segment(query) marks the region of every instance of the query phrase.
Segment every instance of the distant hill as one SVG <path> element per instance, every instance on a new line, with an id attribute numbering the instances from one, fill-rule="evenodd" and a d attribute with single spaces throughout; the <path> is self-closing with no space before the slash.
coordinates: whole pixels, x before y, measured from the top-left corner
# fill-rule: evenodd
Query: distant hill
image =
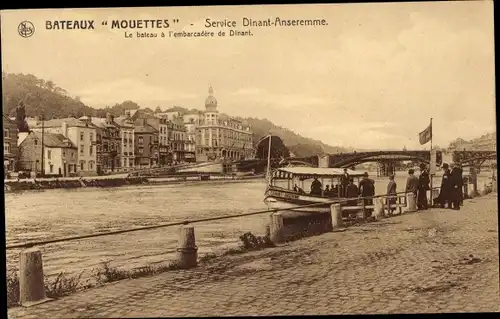
<path id="1" fill-rule="evenodd" d="M 33 117 L 44 115 L 46 119 L 70 117 L 78 118 L 84 115 L 89 115 L 95 117 L 105 117 L 108 112 L 116 116 L 120 116 L 127 110 L 141 109 L 151 113 L 163 111 L 157 106 L 154 111 L 149 108 L 142 108 L 136 103 L 132 101 L 126 101 L 100 109 L 90 107 L 81 102 L 78 96 L 72 96 L 65 90 L 49 80 L 40 79 L 30 74 L 22 74 L 2 73 L 2 100 L 4 115 L 15 116 L 15 109 L 20 101 L 24 101 L 26 108 L 26 116 Z M 350 149 L 327 145 L 320 141 L 304 137 L 288 129 L 276 125 L 266 119 L 250 118 L 240 118 L 248 123 L 254 133 L 254 141 L 256 146 L 260 139 L 270 133 L 280 137 L 293 155 L 300 157 L 312 156 L 321 153 L 332 153 L 354 151 Z M 190 110 L 176 105 L 168 111 L 176 110 L 184 114 Z"/>

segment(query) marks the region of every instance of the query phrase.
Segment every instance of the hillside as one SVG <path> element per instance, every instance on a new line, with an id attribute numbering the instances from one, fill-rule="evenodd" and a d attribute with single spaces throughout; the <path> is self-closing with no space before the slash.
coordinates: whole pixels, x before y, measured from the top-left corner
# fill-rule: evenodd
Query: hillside
<path id="1" fill-rule="evenodd" d="M 89 115 L 95 117 L 105 117 L 107 112 L 117 116 L 122 115 L 125 110 L 142 109 L 152 113 L 162 111 L 157 106 L 154 111 L 149 108 L 142 108 L 136 103 L 132 101 L 126 101 L 101 109 L 96 109 L 86 105 L 77 96 L 71 97 L 68 92 L 51 81 L 47 81 L 30 74 L 20 74 L 2 73 L 2 101 L 4 114 L 8 116 L 15 116 L 15 110 L 19 102 L 23 101 L 26 107 L 26 117 L 34 117 L 43 115 L 47 119 L 69 117 L 80 117 L 84 115 Z M 270 133 L 279 136 L 294 155 L 298 157 L 310 156 L 325 152 L 332 153 L 349 151 L 345 148 L 332 146 L 324 144 L 320 141 L 304 137 L 288 129 L 276 125 L 266 119 L 250 118 L 239 118 L 248 122 L 254 134 L 255 145 L 263 137 Z M 174 109 L 182 113 L 189 112 L 186 108 L 175 106 Z"/>

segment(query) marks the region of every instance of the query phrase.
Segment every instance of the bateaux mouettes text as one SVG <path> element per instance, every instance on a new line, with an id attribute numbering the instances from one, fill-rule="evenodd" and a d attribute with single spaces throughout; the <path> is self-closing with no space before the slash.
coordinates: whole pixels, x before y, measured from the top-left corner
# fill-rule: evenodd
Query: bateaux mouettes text
<path id="1" fill-rule="evenodd" d="M 47 20 L 46 23 L 46 29 L 49 30 L 94 30 L 95 28 L 95 21 L 93 20 Z"/>

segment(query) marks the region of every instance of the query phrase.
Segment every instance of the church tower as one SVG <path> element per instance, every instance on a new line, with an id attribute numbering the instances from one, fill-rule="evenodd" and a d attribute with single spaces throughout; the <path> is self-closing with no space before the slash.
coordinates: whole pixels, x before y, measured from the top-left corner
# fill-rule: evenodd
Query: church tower
<path id="1" fill-rule="evenodd" d="M 208 124 L 216 124 L 218 119 L 217 101 L 215 97 L 213 95 L 213 89 L 211 85 L 209 87 L 209 96 L 206 98 L 205 103 L 205 123 Z"/>

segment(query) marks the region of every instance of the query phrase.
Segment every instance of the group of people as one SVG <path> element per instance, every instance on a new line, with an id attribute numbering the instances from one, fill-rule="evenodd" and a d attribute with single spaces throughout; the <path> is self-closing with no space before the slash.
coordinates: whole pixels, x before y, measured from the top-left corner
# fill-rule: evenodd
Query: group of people
<path id="1" fill-rule="evenodd" d="M 405 192 L 415 194 L 417 201 L 417 209 L 424 210 L 428 208 L 427 191 L 431 190 L 430 189 L 430 176 L 425 164 L 420 164 L 420 174 L 417 178 L 415 175 L 414 169 L 409 169 L 408 174 L 409 174 L 405 188 Z M 394 191 L 391 193 L 395 193 L 395 189 Z M 392 175 L 392 179 L 394 178 Z M 391 182 L 388 183 L 391 184 Z"/>
<path id="2" fill-rule="evenodd" d="M 347 169 L 344 169 L 343 175 L 341 176 L 340 185 L 327 185 L 323 191 L 321 182 L 316 178 L 312 181 L 310 194 L 318 196 L 336 197 L 338 196 L 350 199 L 346 204 L 350 206 L 356 206 L 358 203 L 358 198 L 363 196 L 364 205 L 373 205 L 373 199 L 369 197 L 375 196 L 375 181 L 369 178 L 367 171 L 364 173 L 362 179 L 359 183 L 359 187 L 354 183 L 353 178 L 349 176 Z M 440 193 L 436 201 L 441 207 L 459 210 L 463 202 L 463 171 L 460 165 L 452 165 L 451 170 L 448 164 L 444 163 L 442 167 L 444 171 L 443 176 Z M 429 203 L 427 197 L 427 193 L 430 189 L 430 174 L 425 164 L 420 164 L 420 175 L 416 177 L 414 169 L 409 169 L 405 190 L 406 193 L 414 193 L 417 200 L 417 209 L 422 210 L 428 209 Z M 392 173 L 389 177 L 389 182 L 387 186 L 387 204 L 396 204 L 397 196 L 397 185 L 394 179 L 395 176 Z M 294 190 L 304 194 L 304 191 L 295 185 Z M 371 212 L 366 210 L 368 215 Z M 391 208 L 391 212 L 395 209 Z"/>
<path id="3" fill-rule="evenodd" d="M 458 210 L 463 203 L 463 171 L 460 165 L 452 165 L 451 171 L 448 164 L 444 163 L 442 167 L 444 171 L 439 195 L 436 199 L 436 202 L 443 208 L 448 208 Z M 416 177 L 412 168 L 408 172 L 409 176 L 408 177 L 405 190 L 408 193 L 414 193 L 417 199 L 417 208 L 420 210 L 424 210 L 428 208 L 427 190 L 430 190 L 430 176 L 425 164 L 420 164 L 420 177 Z M 394 181 L 394 177 L 392 174 L 388 186 L 387 195 L 396 195 L 396 184 Z"/>
<path id="4" fill-rule="evenodd" d="M 448 208 L 458 210 L 463 203 L 463 184 L 463 170 L 461 165 L 451 165 L 451 170 L 448 164 L 444 163 L 442 167 L 444 171 L 441 186 L 440 193 L 437 199 L 437 201 L 442 208 Z"/>

